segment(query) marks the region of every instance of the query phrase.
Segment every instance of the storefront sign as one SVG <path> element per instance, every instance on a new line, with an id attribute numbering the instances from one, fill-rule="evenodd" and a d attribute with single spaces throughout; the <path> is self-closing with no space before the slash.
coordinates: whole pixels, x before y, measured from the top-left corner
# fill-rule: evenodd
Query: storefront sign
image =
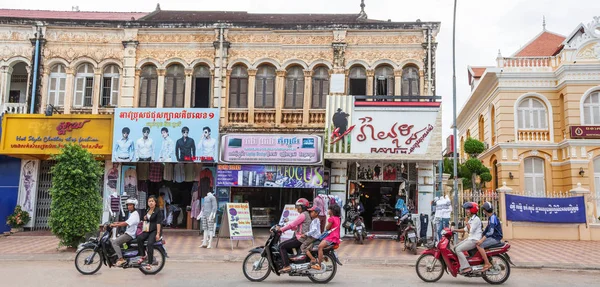
<path id="1" fill-rule="evenodd" d="M 352 117 L 355 125 L 352 131 L 352 136 L 351 153 L 368 154 L 392 154 L 396 155 L 407 154 L 426 154 L 435 126 L 438 110 L 411 110 L 395 108 L 357 108 L 354 109 Z"/>
<path id="2" fill-rule="evenodd" d="M 250 164 L 254 163 L 267 164 L 293 165 L 304 164 L 322 164 L 322 140 L 321 136 L 307 135 L 281 134 L 277 135 L 259 134 L 229 134 L 223 136 L 221 140 L 222 144 L 220 162 L 234 164 Z"/>
<path id="3" fill-rule="evenodd" d="M 4 154 L 19 155 L 50 155 L 59 153 L 59 148 L 63 147 L 67 144 L 77 144 L 97 155 L 111 155 L 111 150 L 113 117 L 109 115 L 60 115 L 48 116 L 35 114 L 21 115 L 11 115 L 4 115 L 0 153 Z"/>
<path id="4" fill-rule="evenodd" d="M 281 218 L 280 217 L 279 225 L 284 226 L 295 220 L 299 215 L 296 208 L 294 204 L 288 204 L 284 206 L 284 209 Z M 291 239 L 293 235 L 294 231 L 292 230 L 288 230 L 281 235 L 281 240 L 282 242 L 288 239 Z"/>
<path id="5" fill-rule="evenodd" d="M 113 161 L 120 162 L 215 162 L 218 156 L 219 122 L 219 109 L 199 109 L 195 108 L 187 109 L 172 108 L 158 109 L 137 109 L 115 109 L 114 140 L 112 154 Z"/>
<path id="6" fill-rule="evenodd" d="M 600 139 L 600 126 L 571 126 L 570 128 L 571 138 L 576 139 Z"/>
<path id="7" fill-rule="evenodd" d="M 323 168 L 319 166 L 273 166 L 251 165 L 219 165 L 217 173 L 217 186 L 233 186 L 256 187 L 271 187 L 294 188 L 323 188 L 324 179 Z"/>
<path id="8" fill-rule="evenodd" d="M 583 196 L 563 198 L 546 198 L 526 197 L 506 194 L 506 205 L 507 219 L 513 221 L 537 222 L 554 223 L 586 223 L 585 203 Z"/>
<path id="9" fill-rule="evenodd" d="M 248 203 L 227 203 L 226 207 L 228 219 L 229 228 L 230 236 L 231 240 L 253 240 L 253 235 L 251 223 L 250 210 Z"/>

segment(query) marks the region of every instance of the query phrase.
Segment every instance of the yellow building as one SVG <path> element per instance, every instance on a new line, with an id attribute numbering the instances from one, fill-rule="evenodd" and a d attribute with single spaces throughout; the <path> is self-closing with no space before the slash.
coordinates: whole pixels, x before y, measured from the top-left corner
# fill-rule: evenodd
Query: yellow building
<path id="1" fill-rule="evenodd" d="M 513 190 L 536 196 L 542 196 L 554 193 L 565 193 L 576 187 L 578 183 L 592 192 L 592 197 L 600 200 L 600 17 L 594 17 L 593 21 L 577 26 L 570 35 L 564 36 L 544 30 L 522 48 L 509 57 L 498 54 L 496 67 L 468 67 L 469 81 L 472 88 L 471 95 L 458 116 L 457 121 L 459 132 L 459 155 L 463 161 L 467 157 L 462 150 L 463 143 L 469 136 L 484 142 L 487 149 L 478 156 L 493 174 L 492 186 L 495 190 L 504 183 Z"/>

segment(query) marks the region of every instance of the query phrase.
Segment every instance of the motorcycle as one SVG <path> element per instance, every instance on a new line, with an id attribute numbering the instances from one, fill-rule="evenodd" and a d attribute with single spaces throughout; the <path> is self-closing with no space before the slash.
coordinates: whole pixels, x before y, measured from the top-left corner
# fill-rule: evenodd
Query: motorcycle
<path id="1" fill-rule="evenodd" d="M 75 263 L 75 267 L 81 274 L 88 275 L 94 274 L 99 271 L 103 264 L 110 268 L 114 267 L 118 259 L 110 241 L 111 234 L 114 230 L 109 223 L 105 223 L 103 227 L 103 231 L 99 237 L 92 237 L 86 242 L 79 245 L 76 252 Z M 137 268 L 146 275 L 154 275 L 160 272 L 164 267 L 166 259 L 168 256 L 162 238 L 154 244 L 154 261 L 151 265 L 152 269 L 148 270 L 139 263 L 141 257 L 138 254 L 137 243 L 134 241 L 124 244 L 126 246 L 121 248 L 122 253 L 126 263 L 121 266 L 124 269 L 133 268 Z M 143 246 L 147 246 L 147 241 L 145 241 Z"/>
<path id="2" fill-rule="evenodd" d="M 367 237 L 367 233 L 364 224 L 364 219 L 360 215 L 358 211 L 354 209 L 348 211 L 348 216 L 346 221 L 343 226 L 348 229 L 353 233 L 355 241 L 362 245 Z"/>
<path id="3" fill-rule="evenodd" d="M 454 277 L 459 275 L 460 265 L 457 256 L 453 250 L 449 247 L 451 238 L 455 232 L 448 228 L 442 229 L 442 237 L 437 246 L 433 245 L 423 252 L 416 262 L 416 272 L 420 279 L 429 283 L 438 281 L 443 276 L 444 272 L 449 273 Z M 477 249 L 469 250 L 467 258 L 473 271 L 461 275 L 467 277 L 482 277 L 487 283 L 495 285 L 504 283 L 510 277 L 510 265 L 514 266 L 508 254 L 511 245 L 506 242 L 502 242 L 486 249 L 486 253 L 492 266 L 489 270 L 482 272 L 484 261 Z"/>
<path id="4" fill-rule="evenodd" d="M 279 242 L 281 234 L 274 226 L 270 230 L 270 236 L 267 240 L 264 246 L 257 247 L 251 250 L 243 262 L 243 272 L 245 277 L 252 282 L 260 282 L 264 280 L 273 272 L 278 276 L 280 276 L 279 270 L 283 269 L 283 264 L 279 249 Z M 324 260 L 321 264 L 321 270 L 316 270 L 311 268 L 310 258 L 304 254 L 294 255 L 289 253 L 291 271 L 287 274 L 290 276 L 299 276 L 308 277 L 313 283 L 328 283 L 335 277 L 337 270 L 337 265 L 342 265 L 335 251 L 340 245 L 336 245 L 331 247 L 324 249 Z M 320 240 L 314 242 L 312 250 L 312 254 L 317 254 Z M 330 231 L 320 237 L 324 238 Z"/>
<path id="5" fill-rule="evenodd" d="M 415 256 L 417 253 L 417 242 L 418 240 L 416 230 L 414 226 L 413 221 L 410 217 L 410 213 L 407 213 L 401 217 L 395 216 L 396 223 L 398 227 L 397 241 L 404 243 L 404 249 L 407 250 L 412 251 Z"/>

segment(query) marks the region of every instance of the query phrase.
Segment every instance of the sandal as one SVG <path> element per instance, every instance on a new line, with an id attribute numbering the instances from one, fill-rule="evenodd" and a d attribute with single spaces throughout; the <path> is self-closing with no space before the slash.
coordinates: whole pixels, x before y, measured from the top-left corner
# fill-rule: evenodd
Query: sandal
<path id="1" fill-rule="evenodd" d="M 461 274 L 466 274 L 472 272 L 472 268 L 468 267 L 470 268 L 466 268 L 460 271 Z"/>
<path id="2" fill-rule="evenodd" d="M 153 268 L 151 264 L 146 264 L 142 267 L 144 267 L 144 269 L 148 270 L 146 271 L 151 271 L 152 269 Z"/>
<path id="3" fill-rule="evenodd" d="M 494 266 L 490 264 L 491 265 L 484 265 L 483 270 L 482 268 L 481 272 L 485 272 L 492 268 Z"/>
<path id="4" fill-rule="evenodd" d="M 285 267 L 280 270 L 279 269 L 279 273 L 287 273 L 291 271 L 291 267 L 290 266 L 286 266 L 288 267 Z"/>
<path id="5" fill-rule="evenodd" d="M 142 264 L 145 260 L 146 262 L 147 257 L 146 259 L 146 256 L 144 256 L 140 258 L 137 262 L 137 264 Z"/>

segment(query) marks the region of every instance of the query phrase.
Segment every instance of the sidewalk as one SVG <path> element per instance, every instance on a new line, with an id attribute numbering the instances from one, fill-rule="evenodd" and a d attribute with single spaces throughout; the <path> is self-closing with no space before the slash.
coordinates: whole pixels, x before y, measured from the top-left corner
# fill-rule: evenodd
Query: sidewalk
<path id="1" fill-rule="evenodd" d="M 511 248 L 509 254 L 517 267 L 526 268 L 588 269 L 600 270 L 600 264 L 597 260 L 600 256 L 600 242 L 594 241 L 562 241 L 540 240 L 510 240 Z M 217 239 L 213 239 L 213 249 L 198 248 L 203 238 L 197 232 L 173 230 L 167 230 L 165 234 L 166 244 L 169 260 L 194 262 L 201 261 L 218 261 L 241 262 L 253 246 L 251 241 L 233 242 L 234 248 L 232 252 L 230 239 L 220 239 L 216 249 Z M 48 232 L 34 233 L 23 232 L 18 234 L 0 238 L 0 260 L 73 260 L 75 253 L 63 247 L 57 250 L 58 240 Z M 398 265 L 414 265 L 418 256 L 401 251 L 401 244 L 393 240 L 381 239 L 367 240 L 364 245 L 357 245 L 352 240 L 346 239 L 337 251 L 343 264 Z M 263 245 L 267 238 L 265 234 L 258 234 L 254 241 L 255 246 Z"/>

